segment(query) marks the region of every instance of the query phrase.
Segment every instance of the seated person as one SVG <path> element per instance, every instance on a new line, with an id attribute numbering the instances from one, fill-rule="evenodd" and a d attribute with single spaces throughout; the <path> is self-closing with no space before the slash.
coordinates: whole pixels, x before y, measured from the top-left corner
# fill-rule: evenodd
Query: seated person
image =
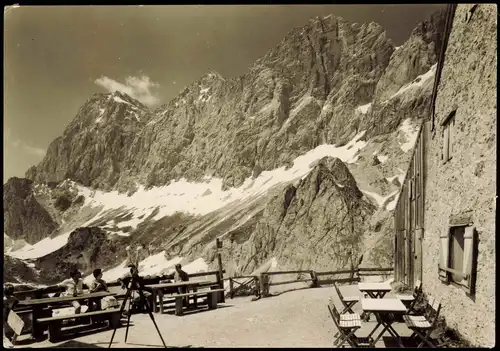
<path id="1" fill-rule="evenodd" d="M 74 297 L 83 295 L 83 285 L 82 274 L 76 269 L 70 273 L 71 280 L 67 283 L 60 283 L 66 286 L 66 291 L 61 294 L 61 296 L 74 296 Z M 71 303 L 75 309 L 75 314 L 81 314 L 81 306 L 79 301 L 75 300 L 71 302 Z"/>
<path id="2" fill-rule="evenodd" d="M 91 301 L 92 305 L 91 310 L 104 310 L 116 307 L 120 305 L 114 296 L 104 296 L 106 297 L 94 299 Z M 90 293 L 105 292 L 109 292 L 106 282 L 102 278 L 103 274 L 101 269 L 95 269 L 93 272 L 93 276 L 94 278 L 89 288 Z"/>
<path id="3" fill-rule="evenodd" d="M 103 292 L 107 292 L 108 290 L 106 282 L 102 279 L 103 275 L 101 269 L 97 268 L 98 269 L 94 269 L 93 274 L 94 279 L 90 285 L 90 293 Z"/>

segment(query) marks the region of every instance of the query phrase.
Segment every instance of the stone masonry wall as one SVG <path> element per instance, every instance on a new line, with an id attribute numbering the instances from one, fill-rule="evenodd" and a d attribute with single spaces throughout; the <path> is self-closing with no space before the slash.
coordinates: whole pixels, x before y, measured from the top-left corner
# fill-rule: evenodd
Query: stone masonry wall
<path id="1" fill-rule="evenodd" d="M 425 231 L 423 243 L 423 287 L 425 292 L 441 299 L 443 304 L 442 313 L 449 327 L 454 328 L 474 345 L 492 347 L 495 340 L 495 229 L 496 129 L 497 21 L 497 5 L 479 5 L 471 17 L 470 12 L 472 5 L 458 5 L 448 45 L 437 98 L 435 132 L 427 141 L 427 175 L 425 197 Z M 450 216 L 472 211 L 473 222 L 478 234 L 479 240 L 476 294 L 474 299 L 466 296 L 464 291 L 457 287 L 441 283 L 438 277 L 438 268 L 440 244 L 439 240 L 440 234 L 448 230 Z M 443 141 L 441 121 L 455 109 L 456 113 L 452 139 L 452 159 L 444 164 L 441 158 Z"/>

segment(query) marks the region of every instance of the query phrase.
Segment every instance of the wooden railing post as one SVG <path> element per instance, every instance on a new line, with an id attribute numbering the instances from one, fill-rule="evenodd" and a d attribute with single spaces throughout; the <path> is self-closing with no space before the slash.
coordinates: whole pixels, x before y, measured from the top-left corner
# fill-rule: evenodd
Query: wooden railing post
<path id="1" fill-rule="evenodd" d="M 216 238 L 217 257 L 218 261 L 219 278 L 220 288 L 222 289 L 224 288 L 223 281 L 223 276 L 224 270 L 223 270 L 221 254 L 222 245 L 222 241 L 218 238 Z M 225 303 L 225 295 L 226 294 L 222 293 L 220 294 L 221 298 L 219 302 Z"/>
<path id="2" fill-rule="evenodd" d="M 254 289 L 256 297 L 260 297 L 260 291 L 259 278 L 258 276 L 254 276 L 253 281 L 254 279 Z"/>
<path id="3" fill-rule="evenodd" d="M 233 283 L 233 279 L 231 276 L 229 279 L 230 296 L 231 299 L 235 298 L 234 297 Z"/>
<path id="4" fill-rule="evenodd" d="M 312 283 L 312 287 L 319 287 L 319 281 L 315 271 L 311 270 L 310 274 L 311 274 Z"/>
<path id="5" fill-rule="evenodd" d="M 219 288 L 223 289 L 224 288 L 223 281 L 221 275 L 219 271 L 215 272 L 217 284 L 219 287 Z M 225 301 L 224 294 L 222 291 L 219 295 L 218 302 L 220 303 L 224 303 Z"/>
<path id="6" fill-rule="evenodd" d="M 269 296 L 269 278 L 267 274 L 265 273 L 261 273 L 260 278 L 260 283 L 261 297 L 265 297 Z"/>

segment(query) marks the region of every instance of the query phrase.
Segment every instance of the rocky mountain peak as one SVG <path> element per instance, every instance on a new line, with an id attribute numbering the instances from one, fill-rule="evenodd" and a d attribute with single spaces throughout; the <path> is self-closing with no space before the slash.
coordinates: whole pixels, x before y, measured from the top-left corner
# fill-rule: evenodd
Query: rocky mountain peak
<path id="1" fill-rule="evenodd" d="M 317 162 L 310 174 L 316 180 L 318 189 L 323 181 L 327 181 L 337 188 L 347 190 L 353 194 L 356 198 L 360 198 L 364 195 L 359 189 L 356 181 L 346 165 L 339 158 L 333 157 L 324 157 Z"/>

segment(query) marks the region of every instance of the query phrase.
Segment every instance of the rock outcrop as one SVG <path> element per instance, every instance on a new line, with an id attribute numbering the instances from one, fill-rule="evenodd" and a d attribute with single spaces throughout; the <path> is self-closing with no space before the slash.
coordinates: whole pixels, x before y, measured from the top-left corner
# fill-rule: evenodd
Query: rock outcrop
<path id="1" fill-rule="evenodd" d="M 228 260 L 227 265 L 236 267 L 238 273 L 248 274 L 271 258 L 275 258 L 283 269 L 287 268 L 306 269 L 313 267 L 318 270 L 348 267 L 359 260 L 363 252 L 362 239 L 368 227 L 368 222 L 376 208 L 363 194 L 358 188 L 355 180 L 344 163 L 336 158 L 327 157 L 320 160 L 306 177 L 295 185 L 289 185 L 269 200 L 257 220 L 248 222 L 243 226 L 227 234 L 223 239 L 223 257 Z M 214 250 L 207 249 L 205 253 L 207 262 L 213 261 Z M 197 251 L 194 255 L 201 254 Z"/>
<path id="2" fill-rule="evenodd" d="M 122 246 L 120 242 L 121 238 L 108 239 L 105 231 L 97 227 L 86 227 L 82 228 L 78 228 L 70 234 L 68 242 L 64 247 L 38 259 L 33 260 L 33 264 L 39 273 L 39 283 L 52 284 L 69 278 L 70 271 L 77 268 L 86 273 L 91 273 L 94 268 L 101 267 L 107 267 L 119 263 L 124 259 Z"/>
<path id="3" fill-rule="evenodd" d="M 9 179 L 4 186 L 3 195 L 4 217 L 4 233 L 8 233 L 8 236 L 12 239 L 23 239 L 30 244 L 36 243 L 52 233 L 58 228 L 58 224 L 52 218 L 45 208 L 37 201 L 32 191 L 33 181 L 26 179 L 22 179 L 14 177 Z"/>

